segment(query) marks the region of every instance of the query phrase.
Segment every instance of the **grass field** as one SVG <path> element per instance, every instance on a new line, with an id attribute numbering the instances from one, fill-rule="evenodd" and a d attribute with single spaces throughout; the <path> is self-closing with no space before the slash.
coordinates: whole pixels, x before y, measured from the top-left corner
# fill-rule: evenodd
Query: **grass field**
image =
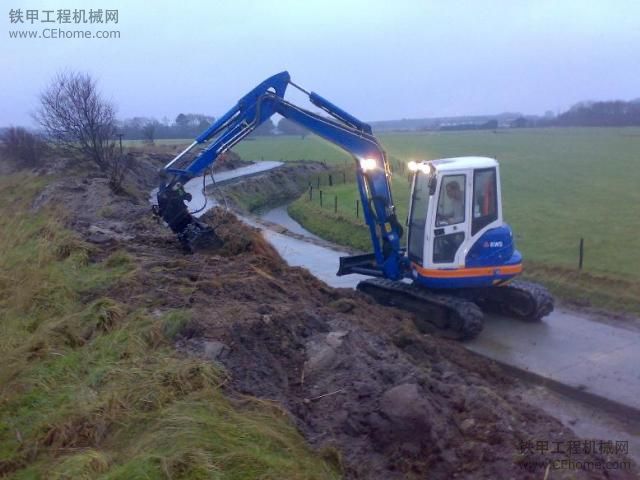
<path id="1" fill-rule="evenodd" d="M 482 155 L 497 158 L 501 164 L 504 216 L 514 229 L 517 245 L 526 258 L 530 275 L 547 280 L 559 288 L 585 292 L 587 285 L 598 285 L 586 293 L 593 298 L 605 289 L 620 295 L 622 304 L 640 302 L 640 128 L 566 128 L 468 132 L 383 134 L 379 137 L 390 157 L 396 161 L 407 162 L 411 160 L 470 155 Z M 327 202 L 321 212 L 316 200 L 310 203 L 303 197 L 291 207 L 292 214 L 315 233 L 358 248 L 368 247 L 368 240 L 361 219 L 355 218 L 356 187 L 352 184 L 322 188 Z M 318 138 L 285 137 L 259 139 L 241 144 L 234 149 L 245 159 L 321 160 L 341 166 L 351 161 L 346 154 Z M 401 219 L 405 219 L 409 185 L 401 175 L 395 175 L 393 184 L 395 200 Z M 585 239 L 584 271 L 577 276 L 578 248 L 581 236 Z M 339 214 L 333 214 L 333 195 L 339 196 Z"/>

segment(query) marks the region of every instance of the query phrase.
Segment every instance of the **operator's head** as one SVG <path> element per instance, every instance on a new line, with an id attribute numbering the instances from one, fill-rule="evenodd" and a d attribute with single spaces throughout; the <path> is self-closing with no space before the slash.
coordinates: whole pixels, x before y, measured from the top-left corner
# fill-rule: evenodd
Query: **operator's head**
<path id="1" fill-rule="evenodd" d="M 450 198 L 457 199 L 461 198 L 461 190 L 460 186 L 458 182 L 454 180 L 447 183 L 446 187 L 447 195 Z"/>

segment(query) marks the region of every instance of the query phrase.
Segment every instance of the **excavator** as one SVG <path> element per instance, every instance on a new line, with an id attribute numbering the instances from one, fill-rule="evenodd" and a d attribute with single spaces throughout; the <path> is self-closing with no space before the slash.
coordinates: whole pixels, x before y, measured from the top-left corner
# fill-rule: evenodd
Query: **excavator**
<path id="1" fill-rule="evenodd" d="M 499 164 L 494 158 L 462 157 L 408 163 L 412 178 L 406 241 L 402 241 L 404 229 L 397 217 L 390 182 L 392 171 L 383 147 L 373 134 L 370 126 L 316 93 L 310 92 L 293 82 L 286 71 L 268 78 L 240 99 L 234 107 L 212 124 L 162 169 L 163 181 L 158 190 L 156 212 L 178 236 L 185 249 L 191 251 L 220 242 L 213 229 L 190 214 L 185 202 L 192 200 L 183 188 L 186 182 L 203 174 L 230 149 L 273 115 L 278 114 L 341 148 L 353 157 L 363 214 L 371 238 L 372 252 L 365 254 L 341 257 L 337 275 L 360 274 L 369 277 L 356 287 L 380 303 L 415 312 L 418 323 L 444 336 L 462 340 L 472 339 L 482 331 L 484 311 L 498 312 L 528 321 L 537 321 L 553 311 L 553 298 L 543 286 L 515 279 L 522 271 L 522 256 L 515 246 L 512 228 L 503 220 Z M 320 112 L 313 112 L 285 100 L 285 90 L 290 86 L 301 91 Z M 184 159 L 197 146 L 199 152 Z"/>

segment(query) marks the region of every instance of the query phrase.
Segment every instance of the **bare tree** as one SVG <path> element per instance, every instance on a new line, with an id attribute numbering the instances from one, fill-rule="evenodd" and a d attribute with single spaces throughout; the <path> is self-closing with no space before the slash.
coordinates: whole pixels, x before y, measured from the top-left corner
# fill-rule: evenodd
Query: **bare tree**
<path id="1" fill-rule="evenodd" d="M 158 124 L 157 120 L 149 120 L 143 125 L 141 130 L 145 143 L 152 145 L 154 144 L 155 135 Z"/>
<path id="2" fill-rule="evenodd" d="M 131 154 L 120 154 L 116 153 L 112 158 L 109 174 L 109 184 L 113 191 L 117 193 L 120 193 L 124 191 L 122 185 L 127 172 L 130 170 L 132 162 Z"/>
<path id="3" fill-rule="evenodd" d="M 114 136 L 116 129 L 114 104 L 103 98 L 97 88 L 96 82 L 89 74 L 76 72 L 65 72 L 57 74 L 40 96 L 40 107 L 34 116 L 49 138 L 65 151 L 79 153 L 95 162 L 104 172 L 110 172 L 116 157 Z"/>

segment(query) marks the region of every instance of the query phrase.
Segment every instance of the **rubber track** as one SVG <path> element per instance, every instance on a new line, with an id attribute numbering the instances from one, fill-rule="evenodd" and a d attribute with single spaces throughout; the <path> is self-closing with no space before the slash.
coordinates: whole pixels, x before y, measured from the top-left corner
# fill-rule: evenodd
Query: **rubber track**
<path id="1" fill-rule="evenodd" d="M 426 289 L 402 282 L 378 278 L 371 278 L 358 283 L 357 289 L 372 296 L 381 303 L 388 303 L 399 308 L 415 312 L 415 308 L 410 308 L 402 300 L 409 298 L 425 303 L 431 308 L 436 307 L 450 319 L 455 319 L 456 326 L 455 330 L 444 329 L 436 323 L 427 319 L 439 331 L 437 332 L 443 336 L 460 340 L 469 340 L 476 337 L 483 330 L 483 312 L 476 304 L 468 300 L 458 297 L 433 293 Z M 391 302 L 386 301 L 389 295 L 393 296 Z M 378 296 L 383 291 L 386 297 Z"/>
<path id="2" fill-rule="evenodd" d="M 506 300 L 504 300 L 505 306 L 510 313 L 528 321 L 538 321 L 545 316 L 550 314 L 554 308 L 554 299 L 546 288 L 538 284 L 517 280 L 509 282 L 506 286 L 496 288 L 495 291 L 500 292 L 503 288 L 507 293 Z M 535 302 L 535 306 L 533 312 L 523 317 L 509 309 L 509 291 L 515 291 L 519 294 L 523 293 Z"/>

